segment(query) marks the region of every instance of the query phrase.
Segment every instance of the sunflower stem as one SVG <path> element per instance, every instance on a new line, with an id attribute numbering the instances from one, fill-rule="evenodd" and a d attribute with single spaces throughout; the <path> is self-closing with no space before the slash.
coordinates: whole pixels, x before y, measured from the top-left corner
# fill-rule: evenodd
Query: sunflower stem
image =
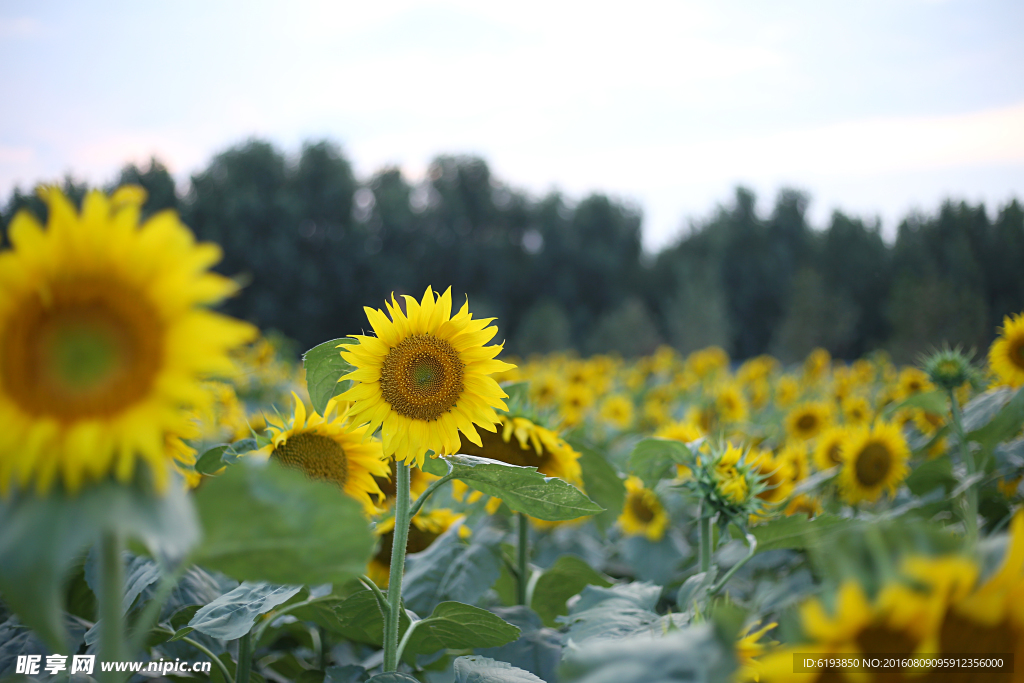
<path id="1" fill-rule="evenodd" d="M 237 683 L 249 683 L 252 659 L 252 645 L 251 632 L 238 639 L 238 659 L 235 679 Z"/>
<path id="2" fill-rule="evenodd" d="M 409 515 L 410 519 L 416 516 L 426 501 L 438 488 L 454 478 L 452 463 L 447 463 L 449 470 L 448 474 L 433 482 L 428 487 L 417 499 L 413 504 Z"/>
<path id="3" fill-rule="evenodd" d="M 123 661 L 124 619 L 122 607 L 124 584 L 122 554 L 123 539 L 115 530 L 104 533 L 100 541 L 101 591 L 99 609 L 99 616 L 102 623 L 100 630 L 100 660 L 104 662 Z M 113 682 L 119 681 L 122 677 L 116 672 L 101 672 L 101 680 Z"/>
<path id="4" fill-rule="evenodd" d="M 384 642 L 384 672 L 393 672 L 397 670 L 398 662 L 399 626 L 402 607 L 401 593 L 405 562 L 406 550 L 410 521 L 410 468 L 406 461 L 396 462 L 396 492 L 395 519 L 388 591 L 387 597 L 389 610 L 385 621 Z"/>
<path id="5" fill-rule="evenodd" d="M 960 445 L 961 455 L 969 480 L 975 473 L 975 462 L 969 446 L 963 426 L 961 411 L 954 390 L 950 388 L 947 392 L 950 400 L 951 420 L 955 432 Z M 965 529 L 969 544 L 973 547 L 977 541 L 978 535 L 978 499 L 976 487 L 972 484 L 965 489 L 963 502 Z"/>
<path id="6" fill-rule="evenodd" d="M 529 554 L 529 524 L 527 516 L 521 512 L 517 513 L 518 523 L 518 555 L 517 572 L 518 576 L 517 589 L 517 604 L 522 605 L 527 605 L 527 597 L 529 578 L 528 558 Z"/>
<path id="7" fill-rule="evenodd" d="M 704 508 L 703 502 L 700 511 L 698 533 L 699 531 L 699 559 L 701 572 L 706 572 L 710 569 L 712 550 L 712 542 L 711 517 Z"/>

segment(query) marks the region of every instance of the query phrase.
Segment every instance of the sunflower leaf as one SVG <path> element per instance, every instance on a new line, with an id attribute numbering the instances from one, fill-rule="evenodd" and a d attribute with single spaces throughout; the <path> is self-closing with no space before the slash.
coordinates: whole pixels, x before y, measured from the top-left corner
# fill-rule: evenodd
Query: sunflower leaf
<path id="1" fill-rule="evenodd" d="M 578 439 L 568 439 L 569 444 L 580 454 L 580 463 L 584 488 L 593 501 L 605 508 L 604 512 L 594 517 L 594 521 L 602 531 L 612 526 L 623 509 L 626 497 L 625 486 L 616 469 L 601 452 L 589 446 Z"/>
<path id="2" fill-rule="evenodd" d="M 509 465 L 495 460 L 465 455 L 443 456 L 453 466 L 452 475 L 471 487 L 488 495 L 502 499 L 511 510 L 549 521 L 563 521 L 601 513 L 605 510 L 572 485 L 560 479 L 546 477 L 534 468 Z"/>
<path id="3" fill-rule="evenodd" d="M 406 652 L 413 654 L 429 654 L 441 649 L 459 649 L 497 647 L 514 641 L 519 637 L 520 629 L 489 611 L 463 603 L 450 601 L 440 603 L 429 616 L 417 623 L 407 645 Z"/>
<path id="4" fill-rule="evenodd" d="M 543 681 L 534 674 L 504 662 L 481 656 L 463 656 L 456 659 L 454 663 L 455 683 L 543 683 Z"/>
<path id="5" fill-rule="evenodd" d="M 257 582 L 243 582 L 241 585 L 198 610 L 187 625 L 193 629 L 222 640 L 235 640 L 249 633 L 258 616 L 267 612 L 286 601 L 301 590 L 301 586 L 286 586 Z"/>
<path id="6" fill-rule="evenodd" d="M 348 389 L 352 380 L 338 382 L 342 375 L 352 372 L 354 368 L 341 357 L 338 347 L 343 344 L 355 344 L 355 339 L 341 338 L 322 343 L 303 353 L 303 364 L 306 374 L 307 387 L 314 410 L 322 416 L 330 399 Z"/>
<path id="7" fill-rule="evenodd" d="M 362 575 L 374 548 L 375 539 L 359 503 L 352 498 L 339 494 L 337 487 L 329 483 L 312 481 L 303 474 L 272 461 L 259 462 L 244 460 L 206 483 L 194 495 L 204 531 L 203 542 L 194 558 L 197 564 L 220 571 L 238 580 L 265 581 L 282 584 L 309 584 L 334 583 L 338 585 Z"/>
<path id="8" fill-rule="evenodd" d="M 916 393 L 901 401 L 890 405 L 884 409 L 883 414 L 887 419 L 900 410 L 906 408 L 918 408 L 930 413 L 943 415 L 949 412 L 949 405 L 947 396 L 944 391 L 935 390 L 933 391 Z"/>
<path id="9" fill-rule="evenodd" d="M 584 560 L 572 555 L 562 555 L 555 563 L 541 575 L 536 584 L 532 596 L 531 605 L 546 626 L 557 627 L 556 617 L 568 614 L 565 601 L 582 591 L 587 584 L 608 587 L 612 585 L 611 581 L 605 576 L 591 567 Z"/>
<path id="10" fill-rule="evenodd" d="M 628 466 L 630 472 L 639 476 L 647 487 L 652 487 L 672 470 L 674 465 L 680 464 L 686 465 L 692 461 L 692 455 L 689 448 L 685 443 L 674 440 L 651 437 L 642 440 L 635 446 L 629 457 Z"/>
<path id="11" fill-rule="evenodd" d="M 1015 391 L 1005 388 L 982 394 L 967 404 L 964 409 L 963 421 L 968 440 L 978 442 L 990 447 L 1017 434 L 1024 422 L 1024 388 Z"/>

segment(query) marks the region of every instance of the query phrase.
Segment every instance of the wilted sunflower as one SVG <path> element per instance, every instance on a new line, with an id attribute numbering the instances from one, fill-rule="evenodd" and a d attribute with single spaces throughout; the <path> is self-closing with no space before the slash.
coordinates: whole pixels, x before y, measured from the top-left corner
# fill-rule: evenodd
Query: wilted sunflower
<path id="1" fill-rule="evenodd" d="M 453 525 L 464 520 L 465 516 L 446 508 L 418 513 L 411 521 L 406 548 L 407 553 L 411 554 L 425 551 L 440 536 Z M 376 555 L 370 560 L 367 570 L 368 577 L 381 588 L 386 588 L 389 582 L 391 558 L 394 542 L 394 517 L 389 517 L 378 523 L 374 532 L 381 538 Z M 463 525 L 459 530 L 460 537 L 464 538 L 470 536 L 470 530 Z"/>
<path id="2" fill-rule="evenodd" d="M 906 441 L 898 427 L 889 423 L 877 423 L 870 428 L 863 427 L 851 429 L 841 447 L 844 461 L 839 478 L 840 489 L 845 500 L 850 503 L 865 501 L 873 502 L 879 498 L 883 491 L 893 493 L 906 477 L 909 471 L 907 464 L 910 454 Z"/>
<path id="3" fill-rule="evenodd" d="M 382 427 L 384 453 L 420 467 L 428 450 L 440 455 L 457 453 L 460 432 L 473 443 L 481 444 L 474 424 L 492 432 L 498 418 L 493 408 L 508 409 L 502 399 L 508 396 L 489 375 L 507 370 L 514 366 L 494 358 L 502 349 L 501 345 L 484 346 L 497 332 L 497 328 L 489 325 L 493 318 L 474 320 L 466 302 L 455 316 L 451 316 L 452 305 L 450 288 L 437 298 L 429 285 L 421 301 L 405 295 L 406 313 L 402 311 L 395 299 L 385 304 L 391 319 L 380 309 L 364 308 L 376 336 L 353 335 L 359 344 L 341 346 L 341 356 L 358 369 L 342 378 L 354 380 L 356 384 L 339 398 L 355 402 L 350 413 L 354 421 L 367 424 L 369 434 Z"/>
<path id="4" fill-rule="evenodd" d="M 166 482 L 168 464 L 181 457 L 182 449 L 168 446 L 168 436 L 188 433 L 193 411 L 210 401 L 201 380 L 208 375 L 229 375 L 234 371 L 227 352 L 256 335 L 254 327 L 206 309 L 238 290 L 235 282 L 206 270 L 222 256 L 216 244 L 199 244 L 173 211 L 160 212 L 139 225 L 144 190 L 129 185 L 109 197 L 96 190 L 85 195 L 80 213 L 56 187 L 39 190 L 49 209 L 46 229 L 25 210 L 16 214 L 7 232 L 13 248 L 0 253 L 0 442 L 0 492 L 31 485 L 42 494 L 59 478 L 71 493 L 87 482 L 111 476 L 124 483 L 133 477 L 138 459 L 147 463 L 158 488 Z"/>
<path id="5" fill-rule="evenodd" d="M 830 406 L 823 402 L 805 402 L 796 406 L 786 417 L 785 422 L 787 432 L 793 437 L 798 439 L 807 440 L 816 436 L 831 423 L 832 413 Z"/>
<path id="6" fill-rule="evenodd" d="M 658 542 L 664 535 L 669 523 L 669 517 L 656 493 L 652 490 L 644 487 L 642 481 L 637 477 L 631 476 L 625 481 L 626 493 L 626 499 L 618 522 L 624 534 L 629 535 L 644 535 L 649 541 Z"/>
<path id="7" fill-rule="evenodd" d="M 1011 316 L 1005 316 L 999 337 L 991 346 L 988 357 L 990 366 L 1001 384 L 1016 387 L 1024 386 L 1024 313 Z"/>
<path id="8" fill-rule="evenodd" d="M 381 500 L 384 496 L 374 477 L 388 477 L 388 464 L 384 458 L 380 442 L 366 438 L 366 426 L 356 427 L 348 418 L 343 407 L 339 414 L 333 414 L 337 403 L 332 399 L 325 411 L 326 418 L 314 412 L 307 418 L 306 408 L 300 398 L 293 392 L 295 407 L 290 427 L 270 425 L 271 443 L 259 451 L 288 466 L 302 471 L 312 479 L 334 482 L 348 495 L 362 503 L 367 514 L 378 512 L 372 498 Z"/>

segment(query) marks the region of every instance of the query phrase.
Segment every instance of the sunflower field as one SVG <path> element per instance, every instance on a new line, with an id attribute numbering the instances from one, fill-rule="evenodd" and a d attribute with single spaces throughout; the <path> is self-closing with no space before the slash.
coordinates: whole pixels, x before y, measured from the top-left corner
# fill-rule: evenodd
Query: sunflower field
<path id="1" fill-rule="evenodd" d="M 683 356 L 667 346 L 639 359 L 559 353 L 520 359 L 503 354 L 499 320 L 473 317 L 471 303 L 449 288 L 365 303 L 365 328 L 294 355 L 285 341 L 214 310 L 240 285 L 210 270 L 222 257 L 216 244 L 198 242 L 173 210 L 142 219 L 143 190 L 127 185 L 109 194 L 93 190 L 78 208 L 56 188 L 44 188 L 45 224 L 27 210 L 16 215 L 0 258 L 0 674 L 1 680 L 286 682 L 313 683 L 552 683 L 974 681 L 1024 681 L 1024 313 L 1006 317 L 991 348 L 978 352 L 942 347 L 901 368 L 882 352 L 842 363 L 820 348 L 790 367 L 767 355 L 736 362 L 717 346 Z"/>

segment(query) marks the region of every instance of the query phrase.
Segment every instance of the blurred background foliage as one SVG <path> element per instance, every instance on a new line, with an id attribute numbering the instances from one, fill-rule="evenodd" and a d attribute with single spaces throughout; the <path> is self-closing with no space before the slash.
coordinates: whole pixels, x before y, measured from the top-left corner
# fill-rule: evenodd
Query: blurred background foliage
<path id="1" fill-rule="evenodd" d="M 807 194 L 782 189 L 768 215 L 759 212 L 755 195 L 744 188 L 656 255 L 642 251 L 640 210 L 632 204 L 597 193 L 576 201 L 556 192 L 535 198 L 494 177 L 483 159 L 463 156 L 438 156 L 422 182 L 412 183 L 396 168 L 387 168 L 362 181 L 338 146 L 330 141 L 307 143 L 295 159 L 265 141 L 249 140 L 216 156 L 191 182 L 184 197 L 176 193 L 174 179 L 157 159 L 144 168 L 128 165 L 111 185 L 139 183 L 149 191 L 146 213 L 175 208 L 201 239 L 221 243 L 225 256 L 218 269 L 246 283 L 242 293 L 227 305 L 228 312 L 296 339 L 304 348 L 366 327 L 362 306 L 394 293 L 422 293 L 427 284 L 470 295 L 477 316 L 498 316 L 508 352 L 524 355 L 573 348 L 583 353 L 616 352 L 628 357 L 648 353 L 664 342 L 685 353 L 716 343 L 739 359 L 769 352 L 786 361 L 797 361 L 818 345 L 847 360 L 883 348 L 902 363 L 943 342 L 984 349 L 1005 315 L 1024 308 L 1024 211 L 1016 199 L 990 215 L 984 205 L 946 202 L 933 215 L 911 214 L 899 224 L 894 244 L 884 241 L 879 223 L 835 212 L 828 226 L 812 228 L 806 219 Z M 4 232 L 17 209 L 28 207 L 42 218 L 45 209 L 32 193 L 14 190 L 0 212 Z M 79 199 L 86 188 L 69 177 L 64 180 L 66 193 Z"/>

